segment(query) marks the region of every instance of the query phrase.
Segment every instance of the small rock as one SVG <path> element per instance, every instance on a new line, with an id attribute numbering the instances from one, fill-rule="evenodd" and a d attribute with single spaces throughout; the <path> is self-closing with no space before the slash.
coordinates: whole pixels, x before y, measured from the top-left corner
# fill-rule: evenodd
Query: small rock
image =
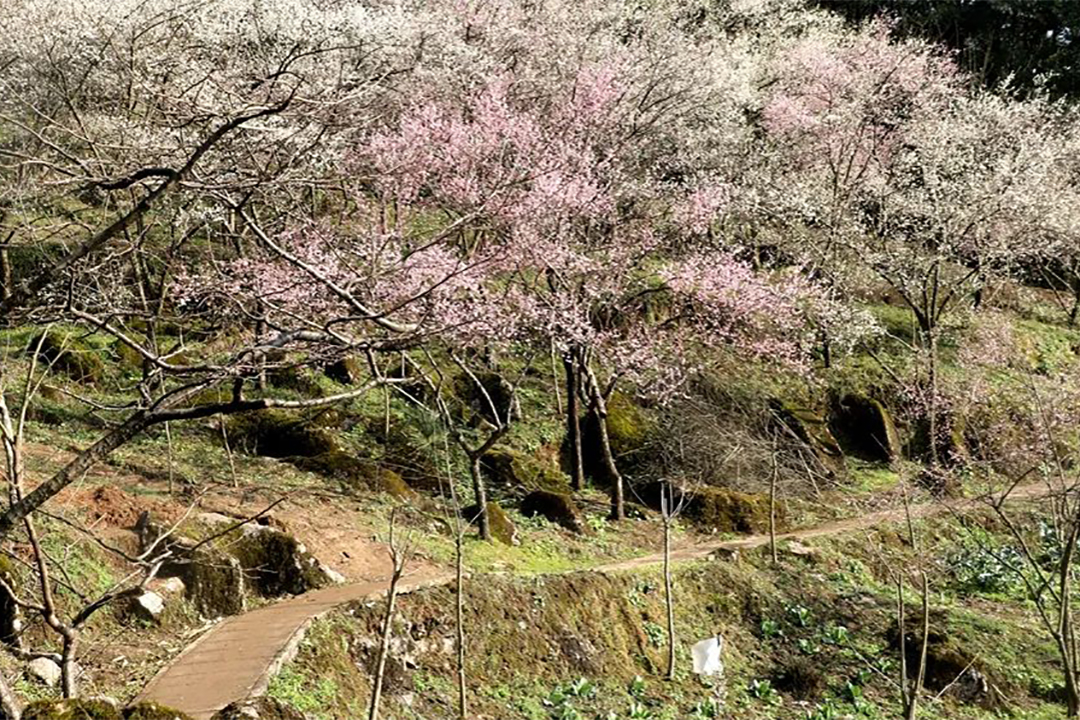
<path id="1" fill-rule="evenodd" d="M 334 569 L 320 563 L 319 566 L 320 571 L 335 584 L 342 584 L 346 582 L 346 577 L 342 574 Z"/>
<path id="2" fill-rule="evenodd" d="M 166 579 L 158 586 L 158 590 L 166 595 L 179 595 L 183 594 L 186 588 L 181 578 L 177 577 L 171 577 Z"/>
<path id="3" fill-rule="evenodd" d="M 786 545 L 784 551 L 789 554 L 799 557 L 809 558 L 813 558 L 819 555 L 819 549 L 804 544 L 796 540 L 791 540 Z"/>
<path id="4" fill-rule="evenodd" d="M 40 681 L 50 688 L 57 686 L 61 679 L 62 673 L 60 666 L 52 660 L 47 658 L 37 658 L 29 662 L 27 669 L 27 674 L 32 677 Z"/>
<path id="5" fill-rule="evenodd" d="M 147 621 L 152 622 L 156 622 L 165 609 L 164 599 L 158 593 L 151 591 L 147 591 L 137 597 L 133 598 L 129 610 L 132 616 Z"/>
<path id="6" fill-rule="evenodd" d="M 201 512 L 196 515 L 195 519 L 199 522 L 203 523 L 207 525 L 216 526 L 237 523 L 236 519 L 217 512 Z"/>

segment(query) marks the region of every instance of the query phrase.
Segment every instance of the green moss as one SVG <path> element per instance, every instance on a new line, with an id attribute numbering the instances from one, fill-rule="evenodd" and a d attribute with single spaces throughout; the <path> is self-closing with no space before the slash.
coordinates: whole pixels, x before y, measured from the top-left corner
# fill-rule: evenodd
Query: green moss
<path id="1" fill-rule="evenodd" d="M 541 490 L 533 491 L 522 500 L 521 513 L 527 517 L 540 516 L 573 532 L 584 534 L 587 530 L 583 517 L 572 496 L 566 494 Z"/>
<path id="2" fill-rule="evenodd" d="M 23 720 L 124 720 L 118 709 L 108 702 L 97 700 L 70 699 L 62 700 L 38 701 L 25 706 L 22 716 Z"/>
<path id="3" fill-rule="evenodd" d="M 396 497 L 407 497 L 414 494 L 400 474 L 367 459 L 359 458 L 341 450 L 333 450 L 311 457 L 294 458 L 293 463 L 299 468 L 340 482 L 346 489 L 354 491 L 384 492 Z"/>
<path id="4" fill-rule="evenodd" d="M 497 503 L 489 502 L 487 506 L 487 515 L 490 530 L 493 538 L 506 545 L 515 545 L 518 541 L 516 526 L 506 513 Z"/>
<path id="5" fill-rule="evenodd" d="M 233 416 L 228 419 L 226 427 L 232 446 L 250 454 L 280 458 L 291 457 L 311 457 L 337 450 L 337 444 L 331 432 L 323 428 L 309 428 L 304 420 L 284 411 L 276 410 L 265 410 Z"/>
<path id="6" fill-rule="evenodd" d="M 228 545 L 230 553 L 239 561 L 247 580 L 246 586 L 266 597 L 277 597 L 288 594 L 295 595 L 329 584 L 329 580 L 321 570 L 315 558 L 309 554 L 295 538 L 283 532 L 269 528 L 253 528 L 245 532 L 235 530 L 236 537 Z"/>
<path id="7" fill-rule="evenodd" d="M 92 384 L 100 382 L 105 374 L 105 365 L 97 350 L 82 338 L 70 333 L 54 330 L 42 335 L 38 335 L 29 341 L 28 352 L 32 353 L 36 351 L 40 362 L 48 364 L 53 370 L 63 373 L 78 382 Z"/>
<path id="8" fill-rule="evenodd" d="M 632 477 L 648 457 L 650 445 L 656 438 L 656 422 L 647 410 L 634 402 L 630 396 L 616 391 L 607 403 L 607 429 L 610 446 L 620 472 Z M 607 483 L 607 477 L 604 471 L 598 421 L 591 413 L 581 422 L 582 440 L 582 458 L 586 474 L 598 482 Z"/>
<path id="9" fill-rule="evenodd" d="M 569 478 L 551 464 L 519 451 L 509 448 L 499 448 L 489 451 L 482 459 L 482 466 L 493 485 L 507 488 L 533 490 L 543 490 L 558 493 L 569 492 Z"/>
<path id="10" fill-rule="evenodd" d="M 705 487 L 695 491 L 689 498 L 683 516 L 694 524 L 721 532 L 758 533 L 768 531 L 770 515 L 768 495 L 762 494 L 749 494 L 722 488 Z M 777 501 L 776 510 L 778 527 L 783 527 L 786 519 L 786 510 L 783 501 Z"/>
<path id="11" fill-rule="evenodd" d="M 846 467 L 841 446 L 834 437 L 824 414 L 813 408 L 798 404 L 776 399 L 769 404 L 779 431 L 790 439 L 792 435 L 809 447 L 824 469 L 834 477 L 846 475 Z"/>
<path id="12" fill-rule="evenodd" d="M 237 559 L 223 553 L 201 550 L 180 566 L 180 573 L 186 588 L 186 594 L 198 612 L 208 617 L 239 614 L 245 610 L 243 571 L 241 565 Z"/>

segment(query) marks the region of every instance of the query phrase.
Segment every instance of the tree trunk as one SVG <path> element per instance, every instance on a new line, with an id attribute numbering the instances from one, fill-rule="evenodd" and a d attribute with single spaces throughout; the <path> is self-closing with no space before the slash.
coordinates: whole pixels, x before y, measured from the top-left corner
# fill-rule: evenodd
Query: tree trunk
<path id="1" fill-rule="evenodd" d="M 63 637 L 61 672 L 62 690 L 63 697 L 69 699 L 77 696 L 77 680 L 75 672 L 75 657 L 77 646 L 77 635 L 75 630 L 68 630 Z"/>
<path id="2" fill-rule="evenodd" d="M 579 395 L 577 365 L 572 355 L 567 354 L 562 357 L 566 376 L 567 408 L 567 435 L 569 440 L 570 452 L 571 486 L 574 491 L 580 491 L 584 483 L 584 472 L 581 441 Z"/>
<path id="3" fill-rule="evenodd" d="M 611 519 L 616 520 L 622 520 L 626 519 L 623 480 L 616 466 L 610 443 L 607 427 L 606 410 L 602 404 L 604 400 L 600 399 L 596 415 L 600 445 L 601 456 L 605 471 L 611 484 L 611 496 L 612 500 Z"/>
<path id="4" fill-rule="evenodd" d="M 773 565 L 778 565 L 778 554 L 776 538 L 776 497 L 778 473 L 778 466 L 776 454 L 777 450 L 774 442 L 773 448 L 772 463 L 769 492 L 769 540 L 771 559 Z"/>
<path id="5" fill-rule="evenodd" d="M 922 638 L 919 662 L 915 683 L 910 692 L 908 705 L 906 709 L 905 720 L 915 720 L 917 711 L 918 699 L 924 685 L 929 641 L 929 583 L 925 570 L 922 574 L 922 609 L 923 613 L 922 632 Z M 905 629 L 901 627 L 900 631 L 902 635 Z"/>
<path id="6" fill-rule="evenodd" d="M 368 715 L 369 720 L 377 720 L 379 716 L 379 708 L 386 663 L 389 650 L 397 593 L 398 584 L 402 575 L 403 565 L 399 564 L 395 557 L 395 566 L 391 577 L 388 595 L 388 603 L 383 625 L 381 640 Z"/>
<path id="7" fill-rule="evenodd" d="M 488 511 L 486 489 L 482 474 L 479 454 L 470 457 L 470 474 L 473 486 L 474 498 L 478 508 L 478 514 L 477 521 L 480 535 L 483 540 L 488 541 L 492 540 Z"/>
<path id="8" fill-rule="evenodd" d="M 670 682 L 675 680 L 675 626 L 672 576 L 670 564 L 671 548 L 671 512 L 670 503 L 665 500 L 664 505 L 664 566 L 665 598 L 667 617 L 668 644 L 667 649 L 667 678 Z"/>
<path id="9" fill-rule="evenodd" d="M 465 644 L 464 611 L 465 604 L 464 595 L 464 574 L 463 535 L 459 530 L 456 535 L 455 549 L 456 557 L 456 644 L 458 687 L 458 710 L 459 720 L 467 720 L 467 688 L 465 663 L 466 653 Z"/>
<path id="10" fill-rule="evenodd" d="M 0 300 L 6 300 L 11 297 L 13 284 L 13 273 L 10 258 L 9 248 L 6 245 L 0 248 Z"/>

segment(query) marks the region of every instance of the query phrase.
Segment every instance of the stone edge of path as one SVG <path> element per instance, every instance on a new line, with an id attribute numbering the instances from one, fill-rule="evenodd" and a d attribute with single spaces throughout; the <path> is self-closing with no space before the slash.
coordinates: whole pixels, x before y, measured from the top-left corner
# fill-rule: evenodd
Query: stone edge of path
<path id="1" fill-rule="evenodd" d="M 360 597 L 343 600 L 311 615 L 308 619 L 301 623 L 250 688 L 245 699 L 256 698 L 265 695 L 273 678 L 290 662 L 295 658 L 308 630 L 314 622 L 341 606 L 351 602 L 381 599 L 389 593 L 388 588 L 374 591 Z M 434 577 L 420 580 L 414 583 L 409 583 L 407 574 L 403 581 L 403 586 L 398 590 L 398 594 L 407 594 L 431 587 L 446 585 L 453 579 L 453 575 L 440 573 Z M 179 655 L 175 661 L 181 660 Z"/>

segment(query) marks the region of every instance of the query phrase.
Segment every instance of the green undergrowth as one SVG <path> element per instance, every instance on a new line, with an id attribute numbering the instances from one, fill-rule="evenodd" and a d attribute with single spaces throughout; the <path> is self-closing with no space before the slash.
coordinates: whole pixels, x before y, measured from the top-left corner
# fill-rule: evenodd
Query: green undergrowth
<path id="1" fill-rule="evenodd" d="M 474 575 L 466 583 L 467 668 L 473 712 L 510 720 L 743 717 L 757 719 L 886 718 L 898 714 L 895 571 L 924 562 L 931 579 L 931 644 L 928 678 L 931 694 L 946 690 L 939 698 L 925 700 L 922 718 L 991 718 L 1005 712 L 1015 718 L 1060 718 L 1065 710 L 1053 700 L 1060 691 L 1054 651 L 1022 592 L 989 594 L 971 586 L 954 565 L 968 532 L 955 518 L 938 517 L 913 524 L 923 549 L 913 553 L 902 525 L 881 526 L 863 533 L 813 539 L 790 549 L 782 542 L 779 565 L 773 566 L 766 549 L 677 566 L 675 577 L 677 652 L 676 681 L 664 681 L 666 633 L 662 572 L 655 565 L 631 571 L 530 576 Z M 384 605 L 360 602 L 316 622 L 296 658 L 273 686 L 276 698 L 312 709 L 325 720 L 352 717 L 366 705 Z M 452 587 L 438 587 L 400 597 L 384 697 L 388 714 L 399 718 L 433 720 L 454 717 L 456 689 Z M 711 715 L 715 688 L 690 673 L 689 644 L 719 633 L 725 638 L 725 714 Z M 962 696 L 949 683 L 969 666 L 975 668 L 994 690 L 996 699 Z M 918 592 L 910 584 L 905 592 L 909 618 L 918 615 Z M 985 530 L 984 541 L 1008 542 L 999 530 Z M 325 703 L 319 693 L 333 685 L 338 691 Z"/>

